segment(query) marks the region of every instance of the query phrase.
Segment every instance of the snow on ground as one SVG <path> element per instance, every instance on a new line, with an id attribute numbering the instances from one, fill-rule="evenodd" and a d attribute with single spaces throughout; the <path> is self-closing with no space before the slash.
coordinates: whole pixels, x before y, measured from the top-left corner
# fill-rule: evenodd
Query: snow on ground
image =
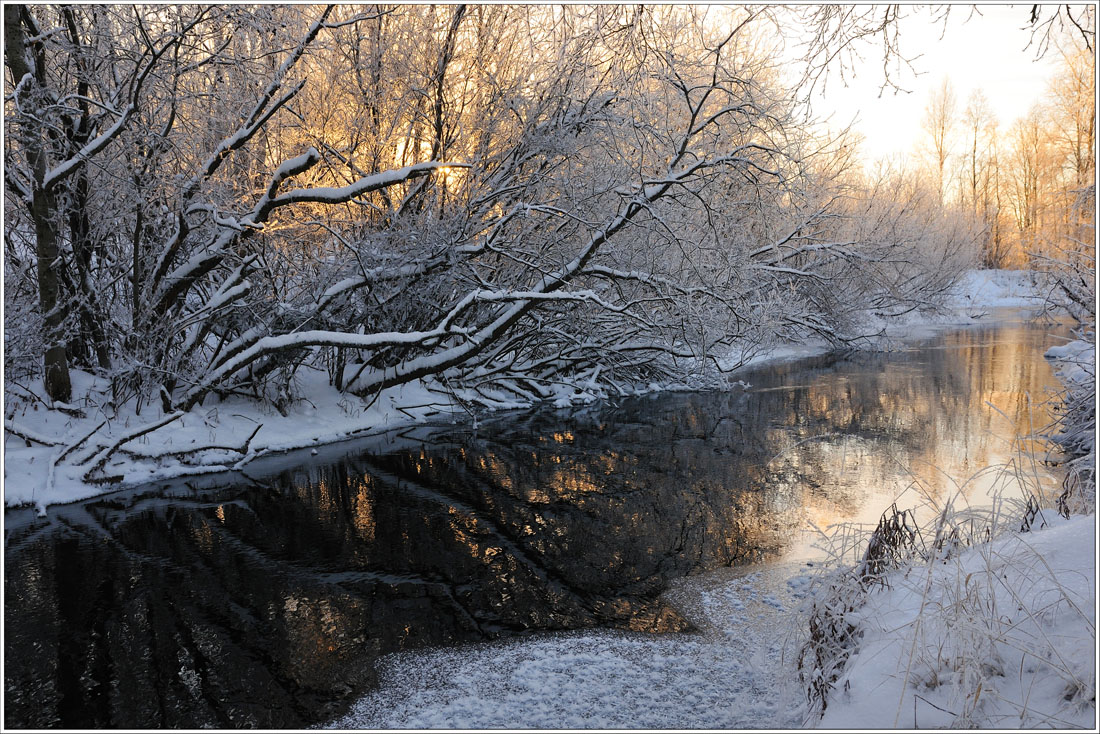
<path id="1" fill-rule="evenodd" d="M 898 571 L 889 577 L 889 589 L 870 593 L 865 604 L 850 616 L 864 632 L 857 651 L 848 661 L 819 724 L 822 728 L 1051 728 L 1096 728 L 1095 515 L 1065 519 L 1047 511 L 1048 527 L 1028 533 L 1015 533 L 967 550 L 954 558 Z"/>
<path id="2" fill-rule="evenodd" d="M 1052 347 L 1047 350 L 1045 354 L 1047 358 L 1055 361 L 1055 372 L 1060 381 L 1068 387 L 1095 385 L 1095 344 L 1082 340 L 1075 340 L 1065 344 Z"/>
<path id="3" fill-rule="evenodd" d="M 324 728 L 544 728 L 755 729 L 800 727 L 803 722 L 802 692 L 795 683 L 793 660 L 783 652 L 794 616 L 776 614 L 777 609 L 796 608 L 808 581 L 804 566 L 776 565 L 745 574 L 743 570 L 728 569 L 683 581 L 668 595 L 701 630 L 697 632 L 656 635 L 606 630 L 537 635 L 493 643 L 390 655 L 380 662 L 381 687 L 357 701 L 347 715 Z"/>
<path id="4" fill-rule="evenodd" d="M 107 445 L 129 430 L 154 422 L 165 415 L 158 404 L 146 405 L 139 416 L 131 403 L 114 413 L 99 407 L 106 403 L 107 382 L 73 370 L 74 398 L 70 405 L 85 412 L 82 418 L 46 408 L 40 400 L 22 399 L 28 390 L 10 387 L 5 424 L 4 493 L 6 506 L 28 503 L 40 505 L 71 502 L 123 486 L 188 475 L 227 470 L 270 453 L 318 445 L 383 431 L 394 426 L 428 420 L 456 409 L 442 392 L 430 392 L 421 383 L 388 389 L 371 405 L 332 389 L 323 373 L 304 372 L 300 389 L 307 398 L 292 405 L 285 416 L 257 402 L 234 397 L 212 405 L 199 406 L 170 423 L 125 445 L 130 453 L 116 452 L 103 468 L 102 475 L 124 475 L 124 482 L 102 485 L 87 483 L 82 478 L 92 462 L 79 463 L 89 448 L 81 444 L 60 462 L 56 458 L 103 421 L 107 421 L 94 438 Z M 195 456 L 142 460 L 140 455 L 192 450 L 203 446 L 231 448 L 211 448 Z M 53 441 L 57 446 L 41 446 L 36 439 Z M 43 395 L 40 383 L 26 386 Z M 256 430 L 245 452 L 239 450 Z M 11 431 L 31 437 L 30 442 Z"/>
<path id="5" fill-rule="evenodd" d="M 1037 308 L 1043 305 L 1043 297 L 1037 290 L 1031 271 L 1021 270 L 972 270 L 967 272 L 956 286 L 950 303 L 956 310 L 973 317 L 987 309 L 1012 307 L 1023 308 Z"/>

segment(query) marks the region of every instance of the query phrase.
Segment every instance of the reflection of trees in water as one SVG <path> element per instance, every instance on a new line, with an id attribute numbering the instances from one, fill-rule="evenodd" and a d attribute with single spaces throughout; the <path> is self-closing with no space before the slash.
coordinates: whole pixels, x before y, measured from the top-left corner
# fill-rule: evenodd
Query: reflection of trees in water
<path id="1" fill-rule="evenodd" d="M 1023 392 L 1040 393 L 1052 380 L 1040 357 L 1041 331 L 971 331 L 947 336 L 948 348 L 820 361 L 817 366 L 779 366 L 748 376 L 752 391 L 639 398 L 585 411 L 543 411 L 488 421 L 478 432 L 452 430 L 430 449 L 353 457 L 341 465 L 308 468 L 274 478 L 269 485 L 212 490 L 195 499 L 164 499 L 151 492 L 127 504 L 106 498 L 69 509 L 69 527 L 9 541 L 7 557 L 7 725 L 42 727 L 293 726 L 316 720 L 370 676 L 373 659 L 389 650 L 489 637 L 532 629 L 564 629 L 604 624 L 655 631 L 684 628 L 686 623 L 658 598 L 669 579 L 718 566 L 753 560 L 782 549 L 807 516 L 823 524 L 867 512 L 877 516 L 876 493 L 905 483 L 898 466 L 932 461 L 953 471 L 987 462 L 998 450 L 989 429 L 1004 434 L 1011 427 L 984 403 L 990 401 L 1025 428 Z"/>
<path id="2" fill-rule="evenodd" d="M 986 467 L 1005 463 L 1013 454 L 1012 440 L 1031 433 L 1051 418 L 1047 406 L 1039 404 L 1055 385 L 1048 366 L 1036 357 L 1050 340 L 1040 329 L 976 328 L 949 333 L 934 346 L 899 353 L 861 354 L 807 379 L 805 371 L 798 373 L 800 388 L 784 387 L 790 366 L 770 371 L 754 382 L 763 390 L 760 412 L 783 417 L 771 428 L 775 442 L 786 447 L 782 457 L 772 462 L 776 480 L 805 486 L 804 507 L 820 524 L 863 515 L 862 520 L 873 520 L 892 498 L 914 482 L 940 497 Z"/>
<path id="3" fill-rule="evenodd" d="M 6 724 L 35 727 L 56 726 L 68 728 L 198 726 L 294 726 L 312 720 L 324 704 L 365 676 L 360 648 L 367 619 L 362 601 L 334 585 L 311 579 L 242 544 L 223 528 L 217 515 L 233 507 L 176 501 L 117 520 L 104 507 L 89 506 L 112 538 L 96 537 L 87 525 L 36 538 L 7 558 Z"/>

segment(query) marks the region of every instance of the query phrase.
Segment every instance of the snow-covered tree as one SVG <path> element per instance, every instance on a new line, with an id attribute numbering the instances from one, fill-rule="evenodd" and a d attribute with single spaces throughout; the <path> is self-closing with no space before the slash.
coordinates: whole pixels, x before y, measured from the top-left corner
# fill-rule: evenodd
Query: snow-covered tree
<path id="1" fill-rule="evenodd" d="M 43 353 L 47 390 L 53 400 L 67 401 L 70 364 L 111 378 L 115 402 L 159 400 L 165 410 L 193 407 L 212 394 L 248 394 L 282 407 L 291 399 L 297 369 L 326 369 L 335 387 L 363 396 L 416 379 L 544 398 L 560 383 L 613 386 L 679 379 L 717 367 L 731 345 L 819 333 L 841 343 L 864 334 L 861 312 L 931 307 L 958 266 L 942 254 L 967 240 L 940 219 L 913 232 L 914 208 L 893 209 L 855 182 L 848 139 L 816 140 L 765 39 L 775 26 L 767 8 L 460 6 L 34 6 L 6 8 L 8 225 L 9 369 L 33 370 L 32 352 Z"/>

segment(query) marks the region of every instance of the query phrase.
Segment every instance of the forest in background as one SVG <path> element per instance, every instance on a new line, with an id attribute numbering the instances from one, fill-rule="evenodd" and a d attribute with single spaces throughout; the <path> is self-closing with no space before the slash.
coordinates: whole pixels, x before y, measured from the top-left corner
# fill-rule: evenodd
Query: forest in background
<path id="1" fill-rule="evenodd" d="M 816 337 L 841 345 L 877 332 L 883 319 L 936 308 L 967 267 L 1032 267 L 1072 315 L 1090 321 L 1093 301 L 1094 118 L 1092 9 L 1030 18 L 1062 65 L 1044 101 L 1022 120 L 998 123 L 979 94 L 961 104 L 946 81 L 928 103 L 926 154 L 921 165 L 865 167 L 851 132 L 823 134 L 805 103 L 818 74 L 866 40 L 890 46 L 890 6 L 731 7 L 651 6 L 29 6 L 5 5 L 5 387 L 22 400 L 40 384 L 52 407 L 74 410 L 71 372 L 79 369 L 110 381 L 103 412 L 154 404 L 166 414 L 200 405 L 212 394 L 251 396 L 284 412 L 299 398 L 296 375 L 321 370 L 335 388 L 368 400 L 386 387 L 417 381 L 525 400 L 546 398 L 560 385 L 583 383 L 614 392 L 649 383 L 710 384 L 731 348 Z M 798 69 L 777 54 L 774 39 L 795 23 L 817 30 Z"/>

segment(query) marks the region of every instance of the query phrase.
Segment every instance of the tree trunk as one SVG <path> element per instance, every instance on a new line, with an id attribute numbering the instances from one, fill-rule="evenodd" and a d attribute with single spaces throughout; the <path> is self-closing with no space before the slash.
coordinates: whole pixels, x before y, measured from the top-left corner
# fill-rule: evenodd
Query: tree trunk
<path id="1" fill-rule="evenodd" d="M 33 171 L 34 186 L 30 212 L 35 225 L 37 270 L 39 293 L 39 307 L 45 323 L 44 382 L 47 395 L 52 401 L 67 402 L 71 399 L 71 385 L 63 326 L 65 313 L 60 297 L 57 238 L 54 226 L 55 201 L 51 193 L 44 185 L 47 163 L 40 132 L 28 133 L 24 142 Z M 5 60 L 17 85 L 31 71 L 26 61 L 24 33 L 20 15 L 24 10 L 23 6 L 7 5 L 4 9 Z"/>
<path id="2" fill-rule="evenodd" d="M 59 303 L 58 256 L 56 237 L 51 220 L 53 209 L 53 198 L 48 191 L 36 187 L 32 209 L 36 232 L 36 249 L 40 307 L 45 323 L 44 381 L 47 394 L 53 401 L 68 402 L 71 398 L 71 387 L 66 346 L 63 329 L 64 309 Z"/>

